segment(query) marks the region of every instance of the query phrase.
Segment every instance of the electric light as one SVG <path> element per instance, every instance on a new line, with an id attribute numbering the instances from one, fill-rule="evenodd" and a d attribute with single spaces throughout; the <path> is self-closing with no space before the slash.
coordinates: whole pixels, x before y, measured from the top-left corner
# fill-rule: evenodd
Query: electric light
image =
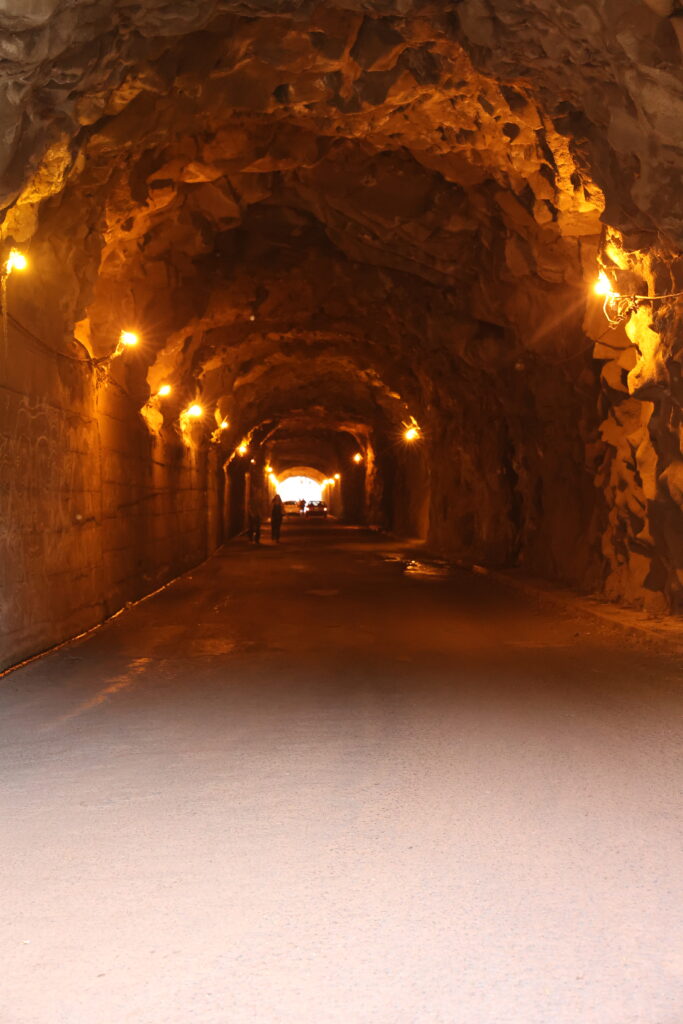
<path id="1" fill-rule="evenodd" d="M 27 261 L 25 256 L 16 249 L 12 249 L 9 254 L 4 266 L 0 271 L 0 308 L 2 316 L 3 338 L 5 351 L 7 349 L 8 339 L 8 319 L 7 286 L 9 277 L 14 269 L 23 270 L 27 268 Z"/>
<path id="2" fill-rule="evenodd" d="M 622 294 L 613 290 L 608 277 L 603 270 L 600 270 L 598 278 L 594 285 L 594 291 L 599 297 L 604 297 L 603 310 L 610 327 L 616 327 L 638 311 L 643 303 L 653 303 L 658 301 L 680 297 L 683 292 L 677 292 L 654 295 Z"/>
<path id="3" fill-rule="evenodd" d="M 613 290 L 609 280 L 603 270 L 600 270 L 598 278 L 594 286 L 594 291 L 596 295 L 602 296 L 617 295 Z"/>
<path id="4" fill-rule="evenodd" d="M 363 457 L 360 453 L 356 453 L 353 457 L 353 461 L 354 463 L 359 464 L 363 461 Z"/>
<path id="5" fill-rule="evenodd" d="M 419 429 L 415 424 L 405 429 L 403 436 L 405 441 L 411 442 L 417 439 L 420 433 Z"/>
<path id="6" fill-rule="evenodd" d="M 269 462 L 265 467 L 265 472 L 270 475 L 272 475 L 273 474 L 273 470 L 272 466 Z"/>
<path id="7" fill-rule="evenodd" d="M 187 416 L 194 418 L 198 418 L 202 416 L 204 411 L 202 406 L 195 403 L 190 406 L 187 410 Z"/>
<path id="8" fill-rule="evenodd" d="M 11 274 L 14 269 L 22 271 L 27 268 L 28 262 L 24 254 L 16 249 L 12 249 L 9 254 L 5 267 L 5 271 L 7 275 Z"/>
<path id="9" fill-rule="evenodd" d="M 122 330 L 119 339 L 120 344 L 127 347 L 133 347 L 137 345 L 139 341 L 138 335 L 134 332 Z"/>
<path id="10" fill-rule="evenodd" d="M 336 481 L 340 481 L 341 477 L 342 476 L 338 473 L 334 474 L 334 480 Z"/>
<path id="11" fill-rule="evenodd" d="M 248 450 L 248 446 L 246 442 L 242 442 L 238 447 L 237 451 L 242 457 L 246 454 Z"/>
<path id="12" fill-rule="evenodd" d="M 229 423 L 227 419 L 223 419 L 220 424 L 219 428 L 221 431 L 225 430 L 229 428 Z"/>
<path id="13" fill-rule="evenodd" d="M 157 393 L 159 397 L 166 397 L 170 395 L 172 391 L 172 388 L 170 384 L 163 384 L 159 389 Z"/>

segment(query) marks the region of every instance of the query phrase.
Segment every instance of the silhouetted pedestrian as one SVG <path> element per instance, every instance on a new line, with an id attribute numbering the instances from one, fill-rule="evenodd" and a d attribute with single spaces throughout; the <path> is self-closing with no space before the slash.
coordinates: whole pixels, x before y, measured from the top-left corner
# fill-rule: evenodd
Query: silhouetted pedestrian
<path id="1" fill-rule="evenodd" d="M 281 527 L 283 516 L 283 503 L 278 493 L 273 498 L 271 509 L 271 535 L 272 539 L 275 543 L 279 543 Z"/>

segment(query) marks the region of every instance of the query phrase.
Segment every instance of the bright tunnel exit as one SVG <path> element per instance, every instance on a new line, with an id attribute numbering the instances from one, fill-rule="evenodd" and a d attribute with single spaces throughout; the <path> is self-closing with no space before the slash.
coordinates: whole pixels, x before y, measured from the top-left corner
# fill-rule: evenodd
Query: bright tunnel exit
<path id="1" fill-rule="evenodd" d="M 278 492 L 283 501 L 319 501 L 323 499 L 323 490 L 322 485 L 311 478 L 306 476 L 291 476 L 279 483 Z"/>

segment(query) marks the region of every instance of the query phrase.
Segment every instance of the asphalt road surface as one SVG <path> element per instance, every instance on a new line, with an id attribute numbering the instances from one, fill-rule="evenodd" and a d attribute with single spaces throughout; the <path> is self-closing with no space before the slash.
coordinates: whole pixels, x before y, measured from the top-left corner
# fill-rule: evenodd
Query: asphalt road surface
<path id="1" fill-rule="evenodd" d="M 657 1024 L 683 1023 L 683 813 L 681 799 L 683 680 L 678 657 L 584 617 L 542 605 L 478 576 L 407 571 L 387 539 L 325 523 L 285 527 L 282 545 L 253 548 L 238 540 L 198 569 L 89 637 L 1 679 L 0 1021 L 4 1024 Z"/>

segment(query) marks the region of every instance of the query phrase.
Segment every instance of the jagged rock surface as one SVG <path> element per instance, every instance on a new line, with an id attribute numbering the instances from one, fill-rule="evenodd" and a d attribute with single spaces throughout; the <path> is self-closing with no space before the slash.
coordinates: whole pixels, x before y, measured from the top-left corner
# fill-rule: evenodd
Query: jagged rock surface
<path id="1" fill-rule="evenodd" d="M 354 445 L 364 452 L 367 470 L 366 513 L 461 557 L 532 571 L 655 609 L 675 607 L 683 590 L 680 359 L 675 301 L 647 307 L 624 330 L 610 331 L 589 288 L 601 263 L 662 293 L 683 285 L 678 249 L 683 236 L 680 17 L 662 1 L 613 0 L 562 7 L 539 0 L 311 4 L 307 2 L 0 0 L 0 201 L 3 239 L 30 250 L 31 275 L 8 281 L 11 344 L 2 396 L 5 595 L 8 660 L 35 647 L 35 607 L 46 624 L 37 644 L 60 638 L 199 560 L 240 518 L 222 489 L 222 466 L 244 437 L 283 467 L 314 462 L 309 443 L 318 444 L 318 467 L 346 464 Z M 79 568 L 59 623 L 50 612 L 50 593 Z M 140 330 L 141 350 L 110 360 L 121 328 Z M 408 452 L 398 440 L 411 416 L 421 425 L 425 441 Z M 180 414 L 195 399 L 208 411 L 194 426 Z M 164 381 L 175 388 L 168 402 L 155 396 Z M 361 504 L 350 477 L 346 505 Z"/>

